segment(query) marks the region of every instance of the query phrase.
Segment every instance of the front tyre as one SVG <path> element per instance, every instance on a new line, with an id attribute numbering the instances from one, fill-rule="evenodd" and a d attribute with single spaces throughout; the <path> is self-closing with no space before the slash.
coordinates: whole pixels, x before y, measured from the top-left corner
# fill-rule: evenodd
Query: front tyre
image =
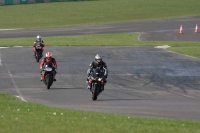
<path id="1" fill-rule="evenodd" d="M 50 89 L 51 84 L 52 80 L 51 82 L 51 77 L 48 75 L 46 79 L 46 83 L 47 89 Z"/>
<path id="2" fill-rule="evenodd" d="M 37 51 L 35 55 L 36 61 L 37 62 L 39 62 L 39 55 Z"/>
<path id="3" fill-rule="evenodd" d="M 98 84 L 94 84 L 94 88 L 93 95 L 92 97 L 93 101 L 97 100 L 98 92 L 98 86 L 99 88 Z"/>

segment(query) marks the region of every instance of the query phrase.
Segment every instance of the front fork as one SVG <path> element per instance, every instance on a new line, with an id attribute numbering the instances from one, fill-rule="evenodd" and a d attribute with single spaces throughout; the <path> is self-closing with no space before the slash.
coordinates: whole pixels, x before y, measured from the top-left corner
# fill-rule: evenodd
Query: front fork
<path id="1" fill-rule="evenodd" d="M 88 90 L 92 93 L 93 93 L 92 90 L 92 84 L 93 80 L 91 78 L 88 82 Z M 101 90 L 100 91 L 104 90 L 104 83 L 102 79 L 101 81 Z"/>
<path id="2" fill-rule="evenodd" d="M 92 94 L 92 84 L 93 80 L 91 78 L 88 82 L 88 89 Z"/>

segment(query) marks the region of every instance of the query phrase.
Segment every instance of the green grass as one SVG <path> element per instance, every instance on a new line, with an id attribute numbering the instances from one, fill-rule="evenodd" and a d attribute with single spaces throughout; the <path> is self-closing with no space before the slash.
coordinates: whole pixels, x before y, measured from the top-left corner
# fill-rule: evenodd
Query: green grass
<path id="1" fill-rule="evenodd" d="M 192 46 L 188 47 L 173 47 L 169 49 L 169 50 L 179 53 L 192 56 L 195 57 L 200 58 L 200 54 L 199 50 L 200 52 L 200 47 L 194 47 L 196 46 L 190 47 Z"/>
<path id="2" fill-rule="evenodd" d="M 99 34 L 89 35 L 71 36 L 67 36 L 49 37 L 43 37 L 43 39 L 46 45 L 68 46 L 118 46 L 129 45 L 131 46 L 138 45 L 137 43 L 143 43 L 138 41 L 137 42 L 137 38 L 138 34 L 130 33 L 118 33 L 116 34 Z M 0 39 L 0 46 L 28 46 L 32 46 L 32 44 L 35 39 L 35 38 L 13 38 L 9 39 Z M 27 42 L 30 42 L 30 44 L 27 44 Z M 143 44 L 139 44 L 141 45 Z M 145 43 L 144 44 L 145 46 Z"/>
<path id="3" fill-rule="evenodd" d="M 32 4 L 5 6 L 0 6 L 0 17 L 1 15 L 0 24 L 0 28 L 20 28 L 43 27 L 55 27 L 59 26 L 80 25 L 107 23 L 120 22 L 136 21 L 143 20 L 155 19 L 170 18 L 200 15 L 200 4 L 199 0 L 96 0 L 98 1 L 66 2 L 47 3 L 37 4 Z"/>
<path id="4" fill-rule="evenodd" d="M 200 4 L 199 0 L 175 0 L 131 0 L 95 0 L 97 1 L 63 2 L 50 3 L 32 4 L 19 5 L 5 6 L 1 6 L 0 11 L 0 28 L 22 28 L 45 27 L 55 27 L 75 25 L 87 25 L 105 23 L 121 22 L 136 21 L 154 19 L 172 18 L 181 17 L 200 15 Z M 147 46 L 168 45 L 176 47 L 187 46 L 191 46 L 190 51 L 179 48 L 178 49 L 174 48 L 170 50 L 194 56 L 199 58 L 198 52 L 195 52 L 197 47 L 199 46 L 197 42 L 158 42 L 160 41 L 151 42 L 147 41 L 143 42 L 139 42 L 137 39 L 138 34 L 131 34 L 119 34 L 95 35 L 71 37 L 49 37 L 44 40 L 48 45 L 71 46 L 98 46 L 96 45 L 105 46 L 121 46 L 125 45 L 130 46 Z M 19 45 L 28 46 L 27 42 L 30 42 L 30 46 L 35 38 L 23 38 L 21 39 L 6 39 L 0 40 L 0 46 L 12 46 Z"/>
<path id="5" fill-rule="evenodd" d="M 200 43 L 199 42 L 177 41 L 138 41 L 138 33 L 118 33 L 114 34 L 99 34 L 89 35 L 69 36 L 48 37 L 43 37 L 44 43 L 48 46 L 155 46 L 168 45 L 172 47 L 170 48 L 168 49 L 179 53 L 185 54 L 199 58 L 200 58 L 200 54 L 199 51 L 200 47 Z M 32 44 L 35 39 L 36 38 L 12 38 L 10 39 L 0 39 L 0 46 L 4 47 L 4 46 L 8 47 L 15 46 L 32 46 Z M 31 42 L 28 45 L 27 42 Z"/>
<path id="6" fill-rule="evenodd" d="M 72 2 L 36 4 L 5 6 L 0 6 L 0 28 L 23 28 L 46 27 L 55 27 L 75 25 L 86 25 L 107 23 L 135 21 L 155 19 L 171 18 L 191 16 L 200 15 L 200 4 L 199 0 L 134 0 L 100 0 L 96 1 Z M 130 132 L 137 133 L 200 133 L 200 122 L 181 120 L 131 117 L 119 115 L 102 113 L 97 113 L 80 111 L 60 109 L 46 106 L 34 103 L 28 103 L 22 102 L 7 94 L 0 94 L 0 133 L 36 133 L 63 133 L 69 132 L 82 133 L 94 133 L 103 132 L 107 133 L 111 132 L 118 133 Z M 54 37 L 42 37 L 47 45 L 68 46 L 150 46 L 167 45 L 172 46 L 171 50 L 181 53 L 191 55 L 199 58 L 200 56 L 198 52 L 200 43 L 196 42 L 176 42 L 147 41 L 142 42 L 137 40 L 139 34 L 133 33 L 121 33 L 117 34 L 86 35 L 78 36 Z M 18 38 L 16 39 L 0 39 L 0 46 L 31 46 L 35 38 Z"/>
<path id="7" fill-rule="evenodd" d="M 43 39 L 46 45 L 53 46 L 154 46 L 167 45 L 175 47 L 192 46 L 200 46 L 200 43 L 196 42 L 181 42 L 175 41 L 177 42 L 170 41 L 172 42 L 166 41 L 139 41 L 138 38 L 139 33 L 117 33 L 115 34 L 97 34 L 89 35 L 69 36 L 65 36 L 43 37 Z M 35 38 L 10 38 L 8 39 L 0 39 L 0 46 L 32 46 L 32 44 L 35 40 Z M 30 44 L 26 43 L 29 42 L 30 42 Z"/>
<path id="8" fill-rule="evenodd" d="M 129 132 L 136 133 L 200 133 L 200 123 L 195 121 L 194 121 L 167 119 L 162 118 L 158 119 L 152 118 L 146 118 L 132 117 L 120 115 L 101 113 L 89 112 L 70 110 L 60 109 L 46 106 L 40 104 L 23 102 L 12 96 L 8 94 L 0 94 L 0 129 L 1 133 L 62 133 L 95 133 L 93 132 L 100 133 L 131 133 Z"/>

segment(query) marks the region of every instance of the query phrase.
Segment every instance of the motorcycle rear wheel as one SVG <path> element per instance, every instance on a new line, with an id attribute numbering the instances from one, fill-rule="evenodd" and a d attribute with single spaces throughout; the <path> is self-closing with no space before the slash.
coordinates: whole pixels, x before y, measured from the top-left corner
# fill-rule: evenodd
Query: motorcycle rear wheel
<path id="1" fill-rule="evenodd" d="M 36 62 L 39 62 L 39 57 L 37 55 L 36 60 Z"/>

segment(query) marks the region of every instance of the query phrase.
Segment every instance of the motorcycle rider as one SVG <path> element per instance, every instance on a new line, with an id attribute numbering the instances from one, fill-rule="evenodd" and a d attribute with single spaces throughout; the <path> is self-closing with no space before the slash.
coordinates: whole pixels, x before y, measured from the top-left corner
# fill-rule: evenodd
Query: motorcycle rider
<path id="1" fill-rule="evenodd" d="M 42 47 L 42 54 L 43 52 L 43 48 L 45 45 L 40 35 L 37 35 L 36 39 L 33 44 L 33 56 L 35 56 L 36 52 L 36 46 L 39 45 Z"/>
<path id="2" fill-rule="evenodd" d="M 55 59 L 55 58 L 52 57 L 52 53 L 51 52 L 47 52 L 45 55 L 46 57 L 41 61 L 40 65 L 40 69 L 43 69 L 44 64 L 47 62 L 53 63 L 54 65 L 53 71 L 54 81 L 56 81 L 55 76 L 57 72 L 56 71 L 57 67 L 57 63 Z M 46 71 L 42 70 L 41 73 L 41 82 L 44 78 L 44 72 Z"/>
<path id="3" fill-rule="evenodd" d="M 91 87 L 92 89 L 92 81 L 93 81 L 90 76 L 91 72 L 93 68 L 99 68 L 104 72 L 104 76 L 102 84 L 101 92 L 104 91 L 104 85 L 105 85 L 107 81 L 108 71 L 106 63 L 103 61 L 101 55 L 97 54 L 95 57 L 95 61 L 91 62 L 90 66 L 89 64 L 89 69 L 87 71 L 87 76 L 88 88 L 92 94 Z"/>

